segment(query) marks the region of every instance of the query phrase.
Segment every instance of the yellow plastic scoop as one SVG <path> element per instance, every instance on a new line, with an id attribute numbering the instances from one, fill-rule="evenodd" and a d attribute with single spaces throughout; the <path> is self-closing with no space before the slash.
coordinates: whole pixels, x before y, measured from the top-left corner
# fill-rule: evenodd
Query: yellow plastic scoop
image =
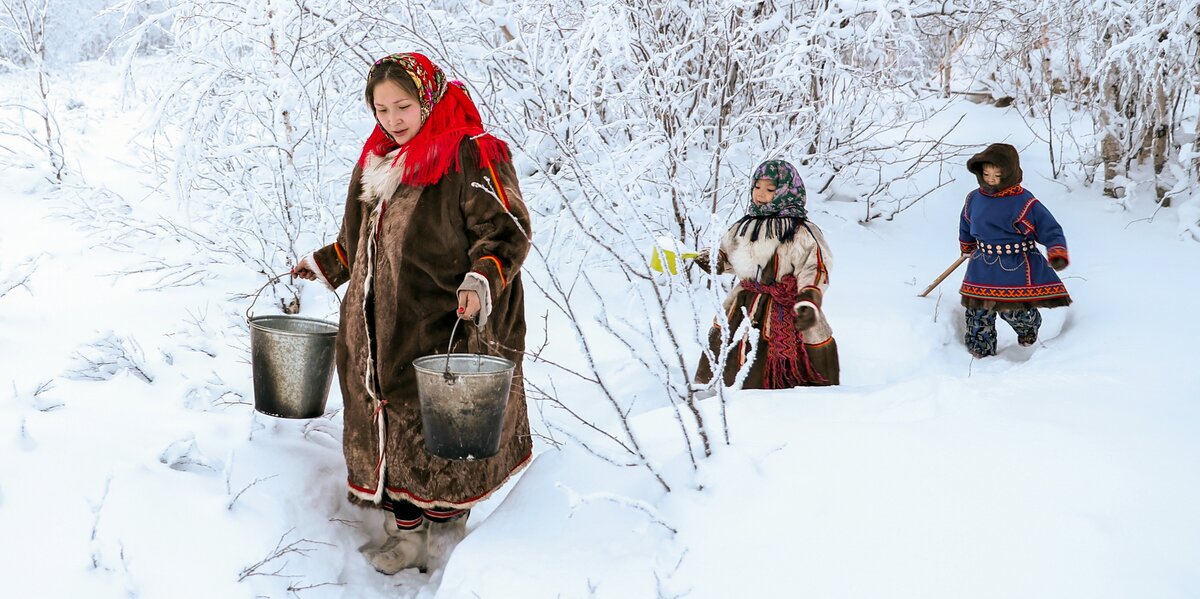
<path id="1" fill-rule="evenodd" d="M 651 251 L 650 264 L 651 269 L 658 273 L 667 272 L 672 275 L 678 274 L 682 265 L 683 260 L 693 259 L 699 256 L 699 252 L 683 249 L 680 243 L 667 237 L 659 237 Z"/>

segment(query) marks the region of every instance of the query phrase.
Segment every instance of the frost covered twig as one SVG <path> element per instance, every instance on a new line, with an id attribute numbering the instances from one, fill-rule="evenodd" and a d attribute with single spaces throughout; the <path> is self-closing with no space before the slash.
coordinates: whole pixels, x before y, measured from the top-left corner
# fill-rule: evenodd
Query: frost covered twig
<path id="1" fill-rule="evenodd" d="M 318 246 L 336 230 L 335 210 L 345 192 L 344 177 L 354 166 L 339 137 L 356 128 L 362 112 L 361 83 L 366 60 L 375 50 L 365 45 L 378 28 L 368 12 L 342 0 L 316 0 L 300 3 L 253 1 L 241 4 L 182 0 L 171 8 L 178 55 L 177 79 L 158 88 L 157 113 L 147 130 L 154 144 L 164 143 L 172 152 L 152 155 L 162 187 L 171 191 L 188 218 L 154 223 L 161 237 L 177 236 L 195 247 L 198 254 L 223 263 L 249 266 L 268 275 L 290 269 L 298 258 Z M 194 285 L 204 281 L 205 265 L 180 261 L 167 264 L 181 268 L 158 285 Z M 290 296 L 283 304 L 299 308 L 299 289 L 289 285 Z M 241 48 L 235 55 L 227 48 Z"/>
<path id="2" fill-rule="evenodd" d="M 151 375 L 141 348 L 133 338 L 119 336 L 110 331 L 106 336 L 75 353 L 71 368 L 67 371 L 67 377 L 73 380 L 96 381 L 105 381 L 111 379 L 122 371 L 126 371 L 147 383 L 153 383 L 154 379 Z"/>
<path id="3" fill-rule="evenodd" d="M 100 517 L 108 496 L 113 478 L 111 473 L 105 480 L 103 491 L 99 500 L 93 504 L 89 502 L 92 512 L 92 526 L 89 541 L 91 545 L 91 563 L 93 569 L 98 569 L 100 565 L 99 545 L 97 540 Z"/>
<path id="4" fill-rule="evenodd" d="M 277 477 L 279 475 L 272 475 L 258 478 L 246 485 L 234 495 L 231 498 L 227 504 L 226 509 L 231 510 L 241 496 L 252 487 L 260 483 Z"/>
<path id="5" fill-rule="evenodd" d="M 239 575 L 238 582 L 241 582 L 252 576 L 276 576 L 286 578 L 296 578 L 300 576 L 282 573 L 288 564 L 287 557 L 294 555 L 306 556 L 316 548 L 307 545 L 323 545 L 333 547 L 331 544 L 302 538 L 284 545 L 286 538 L 294 532 L 296 528 L 291 528 L 282 535 L 274 548 L 266 557 L 242 570 Z M 278 560 L 283 560 L 281 564 L 272 564 Z M 268 571 L 264 569 L 272 566 L 274 570 Z"/>
<path id="6" fill-rule="evenodd" d="M 588 503 L 595 502 L 606 502 L 633 509 L 646 515 L 651 522 L 665 529 L 674 535 L 678 533 L 677 529 L 665 522 L 658 510 L 652 505 L 644 501 L 632 499 L 610 493 L 599 493 L 581 494 L 561 483 L 557 483 L 556 487 L 564 491 L 567 496 L 567 502 L 573 514 L 576 509 Z"/>
<path id="7" fill-rule="evenodd" d="M 54 388 L 54 379 L 47 379 L 37 384 L 27 397 L 36 409 L 43 412 L 48 412 L 63 407 L 64 402 L 56 400 L 48 400 L 41 396 Z M 21 399 L 23 394 L 18 389 L 15 380 L 12 384 L 14 398 Z"/>
<path id="8" fill-rule="evenodd" d="M 293 595 L 299 597 L 299 593 L 305 591 L 327 586 L 343 586 L 347 583 L 337 582 L 326 582 L 322 583 L 299 585 L 295 583 L 289 584 L 286 590 Z"/>
<path id="9" fill-rule="evenodd" d="M 26 288 L 32 278 L 38 267 L 38 258 L 30 258 L 5 272 L 0 272 L 0 299 L 17 288 Z"/>

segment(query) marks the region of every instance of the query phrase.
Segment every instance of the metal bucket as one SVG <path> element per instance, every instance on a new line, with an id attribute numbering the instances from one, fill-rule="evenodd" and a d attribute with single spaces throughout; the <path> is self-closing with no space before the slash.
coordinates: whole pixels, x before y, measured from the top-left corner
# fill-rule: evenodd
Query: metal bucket
<path id="1" fill-rule="evenodd" d="M 313 418 L 323 416 L 334 371 L 334 348 L 338 324 L 326 321 L 296 316 L 274 315 L 248 317 L 250 329 L 255 409 L 264 414 L 285 418 Z"/>
<path id="2" fill-rule="evenodd" d="M 470 460 L 491 457 L 499 451 L 506 408 L 515 367 L 514 362 L 498 357 L 470 354 L 448 354 L 421 357 L 412 362 L 416 373 L 426 451 L 434 456 L 454 460 Z"/>

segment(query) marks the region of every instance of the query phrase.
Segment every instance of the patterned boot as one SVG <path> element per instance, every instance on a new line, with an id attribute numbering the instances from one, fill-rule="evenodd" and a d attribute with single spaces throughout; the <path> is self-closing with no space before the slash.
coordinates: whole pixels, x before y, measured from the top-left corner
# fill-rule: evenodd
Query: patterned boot
<path id="1" fill-rule="evenodd" d="M 1035 308 L 1000 312 L 1000 317 L 1006 321 L 1018 335 L 1018 343 L 1022 346 L 1031 346 L 1038 340 L 1038 332 L 1042 323 L 1040 312 Z"/>
<path id="2" fill-rule="evenodd" d="M 968 308 L 965 313 L 966 325 L 966 331 L 964 335 L 964 341 L 971 355 L 978 359 L 996 354 L 997 335 L 995 326 L 996 318 L 996 312 L 986 309 Z"/>
<path id="3" fill-rule="evenodd" d="M 428 559 L 429 523 L 423 521 L 417 528 L 408 530 L 393 528 L 388 531 L 389 537 L 379 549 L 368 550 L 363 553 L 375 569 L 381 573 L 392 575 L 409 568 L 416 568 L 425 573 Z"/>

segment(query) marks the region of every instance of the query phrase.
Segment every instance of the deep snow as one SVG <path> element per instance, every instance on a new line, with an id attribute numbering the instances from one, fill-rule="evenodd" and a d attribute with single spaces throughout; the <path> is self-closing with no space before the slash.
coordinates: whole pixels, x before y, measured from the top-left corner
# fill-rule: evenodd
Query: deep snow
<path id="1" fill-rule="evenodd" d="M 1200 245 L 1179 239 L 1172 213 L 1136 199 L 1119 212 L 1093 188 L 1048 179 L 1044 149 L 1010 110 L 959 104 L 924 125 L 932 138 L 965 112 L 964 126 L 947 141 L 981 145 L 1003 139 L 1021 147 L 1026 183 L 1064 225 L 1073 260 L 1064 277 L 1076 305 L 1047 312 L 1040 342 L 1022 349 L 1002 322 L 999 356 L 973 361 L 962 345 L 957 272 L 927 299 L 915 295 L 957 255 L 957 213 L 973 179 L 957 164 L 958 182 L 889 221 L 860 224 L 861 205 L 811 196 L 812 219 L 823 227 L 835 253 L 826 308 L 841 350 L 842 387 L 738 393 L 729 402 L 732 442 L 688 476 L 673 415 L 649 399 L 634 421 L 661 470 L 692 483 L 665 494 L 644 469 L 612 466 L 573 446 L 555 450 L 538 441 L 538 458 L 517 482 L 474 512 L 468 536 L 442 572 L 376 574 L 355 549 L 379 533 L 377 519 L 345 502 L 336 385 L 328 419 L 286 422 L 252 413 L 243 297 L 264 282 L 251 273 L 217 265 L 206 284 L 156 290 L 153 276 L 115 273 L 144 266 L 144 259 L 111 243 L 112 225 L 88 235 L 80 223 L 109 222 L 74 203 L 86 190 L 49 187 L 38 168 L 4 170 L 0 186 L 0 279 L 31 257 L 38 265 L 28 285 L 0 297 L 0 382 L 12 382 L 0 409 L 0 594 L 9 597 L 781 597 L 1197 597 L 1200 586 L 1200 376 L 1194 346 L 1200 325 L 1190 312 L 1199 287 Z M 160 190 L 149 189 L 126 143 L 139 115 L 118 110 L 98 66 L 88 102 L 65 118 L 68 153 L 88 184 L 118 193 L 132 215 L 178 217 Z M 125 346 L 142 374 L 116 364 L 111 380 L 90 381 L 73 374 L 102 338 Z M 333 315 L 337 303 L 312 285 L 304 290 L 309 315 Z M 594 394 L 583 388 L 559 390 L 582 411 L 605 419 Z M 530 415 L 540 432 L 548 419 L 570 427 L 570 420 L 548 406 Z M 544 300 L 530 297 L 530 339 L 539 339 Z M 179 251 L 158 239 L 137 249 L 150 254 Z M 604 355 L 614 369 L 628 359 L 617 346 Z M 293 550 L 248 573 L 278 548 Z M 555 350 L 569 361 L 576 348 L 564 342 Z M 631 308 L 615 285 L 612 305 Z M 652 389 L 648 381 L 629 380 L 629 389 Z M 529 377 L 546 374 L 543 365 L 531 364 Z M 715 419 L 715 399 L 704 406 Z"/>

